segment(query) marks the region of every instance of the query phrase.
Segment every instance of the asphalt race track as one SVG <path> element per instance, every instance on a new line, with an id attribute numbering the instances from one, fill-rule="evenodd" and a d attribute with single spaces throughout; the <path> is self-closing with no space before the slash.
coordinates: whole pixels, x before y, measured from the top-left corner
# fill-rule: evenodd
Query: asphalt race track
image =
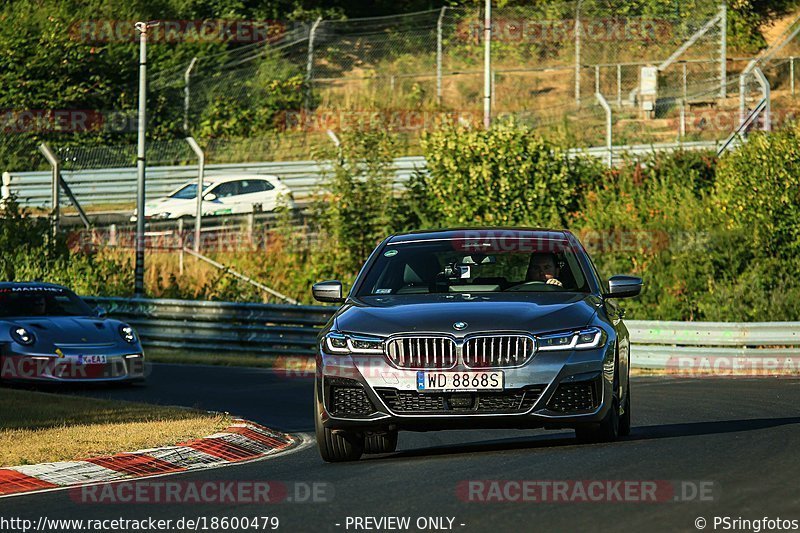
<path id="1" fill-rule="evenodd" d="M 714 531 L 713 517 L 800 519 L 800 380 L 775 378 L 704 378 L 698 379 L 647 377 L 633 379 L 633 435 L 612 444 L 578 445 L 569 431 L 467 431 L 401 434 L 399 452 L 383 456 L 368 456 L 358 463 L 324 464 L 313 445 L 284 456 L 237 466 L 165 477 L 158 481 L 279 481 L 294 489 L 324 482 L 327 502 L 287 502 L 254 505 L 140 504 L 90 504 L 73 502 L 66 490 L 0 499 L 0 516 L 28 518 L 126 518 L 237 517 L 278 516 L 281 531 L 366 531 L 354 527 L 353 517 L 411 516 L 411 531 L 419 531 L 414 522 L 420 517 L 454 517 L 452 531 L 479 531 L 670 530 L 697 531 L 695 522 L 700 516 L 708 521 L 705 530 Z M 75 390 L 77 394 L 190 406 L 227 411 L 279 429 L 313 435 L 311 380 L 282 377 L 261 369 L 155 365 L 145 387 Z M 689 482 L 681 487 L 712 487 L 703 499 L 686 493 L 688 501 L 543 503 L 535 501 L 467 502 L 456 492 L 460 482 L 469 480 L 613 480 Z M 444 528 L 428 528 L 423 531 L 448 531 Z"/>

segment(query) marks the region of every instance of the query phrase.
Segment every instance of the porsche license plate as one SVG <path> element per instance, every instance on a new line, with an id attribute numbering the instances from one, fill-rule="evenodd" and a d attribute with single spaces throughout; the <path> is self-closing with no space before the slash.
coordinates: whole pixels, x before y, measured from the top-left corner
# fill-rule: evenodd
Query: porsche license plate
<path id="1" fill-rule="evenodd" d="M 487 390 L 502 390 L 504 387 L 504 375 L 502 371 L 473 372 L 433 372 L 419 371 L 417 374 L 417 390 L 421 392 L 428 391 L 464 391 Z"/>
<path id="2" fill-rule="evenodd" d="M 79 364 L 103 364 L 107 363 L 107 355 L 84 355 L 83 356 L 79 356 L 78 361 Z"/>

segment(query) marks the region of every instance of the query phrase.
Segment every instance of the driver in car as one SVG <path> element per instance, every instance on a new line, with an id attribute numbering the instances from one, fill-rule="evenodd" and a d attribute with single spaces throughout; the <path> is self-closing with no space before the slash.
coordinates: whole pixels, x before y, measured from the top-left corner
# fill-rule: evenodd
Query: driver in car
<path id="1" fill-rule="evenodd" d="M 537 253 L 531 255 L 526 275 L 526 281 L 539 281 L 544 283 L 561 287 L 563 286 L 562 282 L 557 279 L 559 275 L 560 271 L 558 264 L 554 255 L 549 253 Z"/>

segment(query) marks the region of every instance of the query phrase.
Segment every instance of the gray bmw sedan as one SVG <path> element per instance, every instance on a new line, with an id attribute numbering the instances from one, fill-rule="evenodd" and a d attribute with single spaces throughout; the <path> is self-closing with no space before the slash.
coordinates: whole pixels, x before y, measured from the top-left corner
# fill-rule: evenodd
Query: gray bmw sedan
<path id="1" fill-rule="evenodd" d="M 345 297 L 340 281 L 326 281 L 313 285 L 316 300 L 343 304 L 320 334 L 316 359 L 315 420 L 318 447 L 324 461 L 354 461 L 366 453 L 388 453 L 396 449 L 399 430 L 422 431 L 456 428 L 574 428 L 579 439 L 590 442 L 613 440 L 630 432 L 629 339 L 618 300 L 640 294 L 642 278 L 618 275 L 603 281 L 579 240 L 567 230 L 482 228 L 416 232 L 394 235 L 384 240 L 371 254 Z"/>

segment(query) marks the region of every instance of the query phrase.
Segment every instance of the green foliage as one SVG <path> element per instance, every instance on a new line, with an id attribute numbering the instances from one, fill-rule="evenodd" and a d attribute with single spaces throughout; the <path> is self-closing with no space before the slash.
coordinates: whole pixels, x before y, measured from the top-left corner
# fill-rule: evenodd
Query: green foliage
<path id="1" fill-rule="evenodd" d="M 568 214 L 576 209 L 584 187 L 600 173 L 597 162 L 579 159 L 569 160 L 563 150 L 545 141 L 529 127 L 511 122 L 498 124 L 488 131 L 482 129 L 446 128 L 424 136 L 422 142 L 427 162 L 426 170 L 417 173 L 411 183 L 411 191 L 420 224 L 427 227 L 498 225 L 564 226 Z"/>

